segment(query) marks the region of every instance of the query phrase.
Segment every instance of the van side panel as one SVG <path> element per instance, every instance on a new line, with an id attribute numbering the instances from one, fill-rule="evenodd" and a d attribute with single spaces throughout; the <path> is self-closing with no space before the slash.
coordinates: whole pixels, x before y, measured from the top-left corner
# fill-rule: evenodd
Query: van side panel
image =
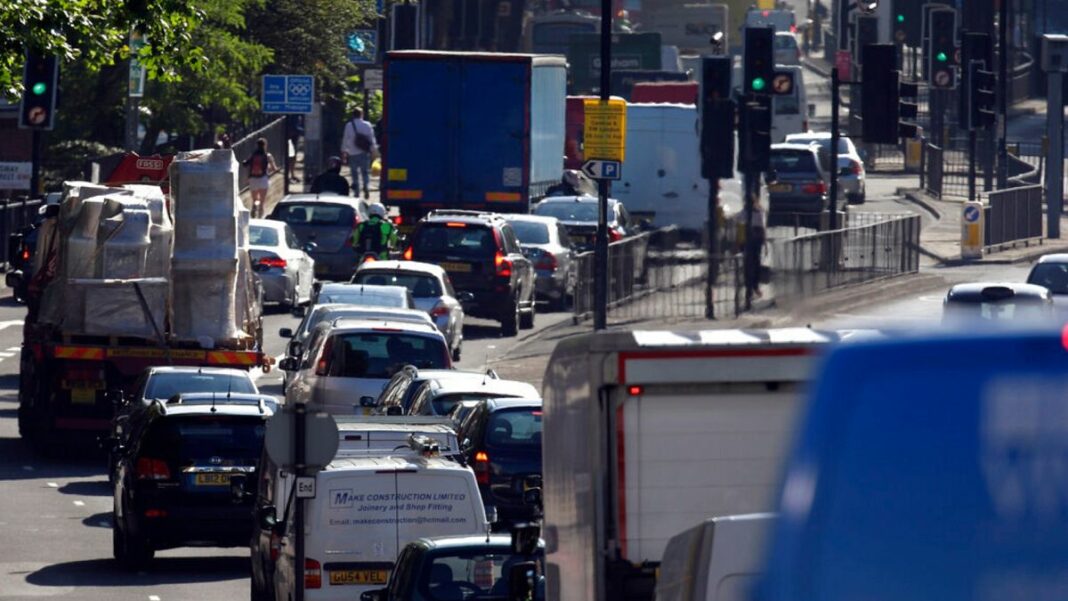
<path id="1" fill-rule="evenodd" d="M 615 432 L 623 438 L 616 445 L 624 455 L 611 462 L 621 470 L 617 477 L 623 492 L 617 516 L 624 558 L 633 563 L 660 561 L 669 538 L 708 517 L 771 510 L 782 459 L 800 403 L 800 394 L 789 388 L 771 394 L 760 384 L 712 394 L 660 394 L 647 390 L 644 396 L 632 397 L 618 391 Z"/>

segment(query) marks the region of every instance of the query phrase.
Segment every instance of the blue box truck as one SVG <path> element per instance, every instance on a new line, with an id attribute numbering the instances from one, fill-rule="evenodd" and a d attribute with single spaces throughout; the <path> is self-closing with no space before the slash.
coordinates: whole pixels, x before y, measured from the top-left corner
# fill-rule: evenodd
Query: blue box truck
<path id="1" fill-rule="evenodd" d="M 565 131 L 566 60 L 557 56 L 492 53 L 397 51 L 387 53 L 385 65 L 381 187 L 383 203 L 400 209 L 402 232 L 430 210 L 444 208 L 523 213 L 562 175 Z"/>

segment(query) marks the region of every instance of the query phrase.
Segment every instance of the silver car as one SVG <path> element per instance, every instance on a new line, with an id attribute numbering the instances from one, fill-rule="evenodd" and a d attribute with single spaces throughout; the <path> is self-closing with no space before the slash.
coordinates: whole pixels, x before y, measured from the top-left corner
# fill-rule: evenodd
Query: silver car
<path id="1" fill-rule="evenodd" d="M 556 217 L 533 215 L 507 215 L 506 219 L 512 226 L 519 240 L 524 254 L 533 261 L 536 275 L 536 294 L 540 299 L 548 301 L 554 309 L 563 309 L 573 294 L 575 285 L 574 253 L 568 232 Z"/>
<path id="2" fill-rule="evenodd" d="M 295 234 L 289 226 L 282 222 L 258 219 L 252 219 L 249 226 L 250 257 L 262 283 L 264 302 L 277 303 L 287 309 L 310 300 L 312 293 L 312 285 L 314 278 L 314 261 L 299 242 Z"/>
<path id="3" fill-rule="evenodd" d="M 416 308 L 427 312 L 448 342 L 453 361 L 460 361 L 463 336 L 464 313 L 461 302 L 468 293 L 456 293 L 446 272 L 438 265 L 414 261 L 396 261 L 390 260 L 364 263 L 358 269 L 352 279 L 352 284 L 403 286 L 410 291 Z"/>
<path id="4" fill-rule="evenodd" d="M 781 65 L 800 65 L 801 54 L 797 38 L 795 34 L 788 31 L 780 31 L 775 33 L 774 38 L 774 63 Z"/>
<path id="5" fill-rule="evenodd" d="M 845 196 L 849 204 L 863 204 L 866 199 L 865 181 L 866 175 L 863 161 L 851 139 L 846 136 L 841 136 L 839 141 L 838 156 L 838 165 L 839 173 L 838 177 L 840 194 Z M 786 135 L 785 143 L 796 144 L 817 145 L 821 160 L 821 164 L 826 172 L 829 164 L 830 142 L 831 134 L 826 132 L 806 132 Z"/>

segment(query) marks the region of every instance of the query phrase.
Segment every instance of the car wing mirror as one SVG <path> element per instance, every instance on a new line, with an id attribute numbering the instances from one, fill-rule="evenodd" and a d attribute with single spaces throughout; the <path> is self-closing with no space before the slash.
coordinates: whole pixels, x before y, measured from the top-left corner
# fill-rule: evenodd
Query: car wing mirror
<path id="1" fill-rule="evenodd" d="M 464 291 L 459 293 L 458 291 L 456 299 L 462 303 L 468 303 L 474 301 L 474 295 L 470 292 Z"/>
<path id="2" fill-rule="evenodd" d="M 305 252 L 309 254 L 317 250 L 318 246 L 316 242 L 312 241 L 308 241 L 302 247 Z"/>
<path id="3" fill-rule="evenodd" d="M 765 172 L 764 179 L 766 184 L 768 184 L 776 182 L 778 178 L 778 173 L 774 170 L 769 170 Z"/>
<path id="4" fill-rule="evenodd" d="M 283 338 L 293 338 L 293 330 L 290 328 L 280 328 L 279 332 L 279 336 Z"/>
<path id="5" fill-rule="evenodd" d="M 257 520 L 260 526 L 264 530 L 273 530 L 277 528 L 278 524 L 276 513 L 276 509 L 274 505 L 264 505 L 259 508 L 257 512 Z"/>
<path id="6" fill-rule="evenodd" d="M 374 407 L 376 399 L 371 396 L 361 396 L 359 402 L 360 406 L 366 408 Z"/>
<path id="7" fill-rule="evenodd" d="M 360 601 L 385 601 L 388 590 L 386 588 L 362 592 L 360 597 Z"/>
<path id="8" fill-rule="evenodd" d="M 297 359 L 291 356 L 290 357 L 286 357 L 279 361 L 278 365 L 279 369 L 286 371 L 298 371 L 298 366 Z"/>
<path id="9" fill-rule="evenodd" d="M 389 405 L 385 410 L 385 414 L 388 416 L 402 416 L 402 407 L 395 405 Z"/>
<path id="10" fill-rule="evenodd" d="M 244 474 L 235 474 L 230 477 L 230 492 L 233 503 L 240 503 L 244 501 L 248 498 L 249 494 L 246 489 L 247 483 L 247 476 Z"/>

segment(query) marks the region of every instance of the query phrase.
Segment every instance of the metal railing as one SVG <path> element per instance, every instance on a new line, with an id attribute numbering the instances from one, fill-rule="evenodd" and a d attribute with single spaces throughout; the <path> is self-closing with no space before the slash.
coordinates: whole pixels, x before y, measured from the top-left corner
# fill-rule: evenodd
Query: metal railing
<path id="1" fill-rule="evenodd" d="M 256 141 L 261 137 L 266 138 L 268 151 L 274 158 L 279 170 L 284 169 L 287 152 L 286 123 L 285 117 L 276 119 L 265 126 L 251 133 L 234 143 L 231 147 L 238 162 L 240 163 L 248 159 L 256 147 Z M 248 169 L 247 165 L 241 164 L 239 174 L 239 182 L 242 191 L 247 189 Z"/>
<path id="2" fill-rule="evenodd" d="M 706 293 L 709 263 L 707 250 L 699 246 L 678 241 L 669 228 L 646 233 L 609 244 L 608 256 L 608 318 L 615 320 L 654 318 L 705 318 L 710 298 L 715 317 L 732 317 L 739 314 L 744 300 L 744 286 L 741 256 L 732 253 L 718 258 L 715 266 L 718 270 L 718 282 L 710 297 Z M 574 296 L 573 318 L 576 323 L 591 318 L 595 307 L 594 297 L 595 264 L 593 251 L 577 254 L 575 263 L 577 280 Z"/>
<path id="3" fill-rule="evenodd" d="M 990 192 L 986 195 L 989 206 L 985 208 L 985 245 L 987 249 L 1017 242 L 1035 240 L 1042 237 L 1043 225 L 1042 211 L 1043 189 L 1042 185 L 1031 185 Z"/>
<path id="4" fill-rule="evenodd" d="M 932 144 L 925 144 L 924 159 L 923 157 L 924 167 L 923 187 L 928 193 L 937 198 L 942 198 L 943 152 L 941 148 Z"/>
<path id="5" fill-rule="evenodd" d="M 843 229 L 816 233 L 771 242 L 772 287 L 777 303 L 788 305 L 824 291 L 844 286 L 915 272 L 919 270 L 920 215 L 886 215 L 867 224 L 847 227 Z"/>
<path id="6" fill-rule="evenodd" d="M 0 202 L 0 241 L 0 265 L 7 267 L 12 259 L 11 253 L 18 251 L 9 247 L 10 235 L 25 227 L 34 223 L 37 219 L 39 209 L 44 202 L 40 199 L 22 199 Z"/>

